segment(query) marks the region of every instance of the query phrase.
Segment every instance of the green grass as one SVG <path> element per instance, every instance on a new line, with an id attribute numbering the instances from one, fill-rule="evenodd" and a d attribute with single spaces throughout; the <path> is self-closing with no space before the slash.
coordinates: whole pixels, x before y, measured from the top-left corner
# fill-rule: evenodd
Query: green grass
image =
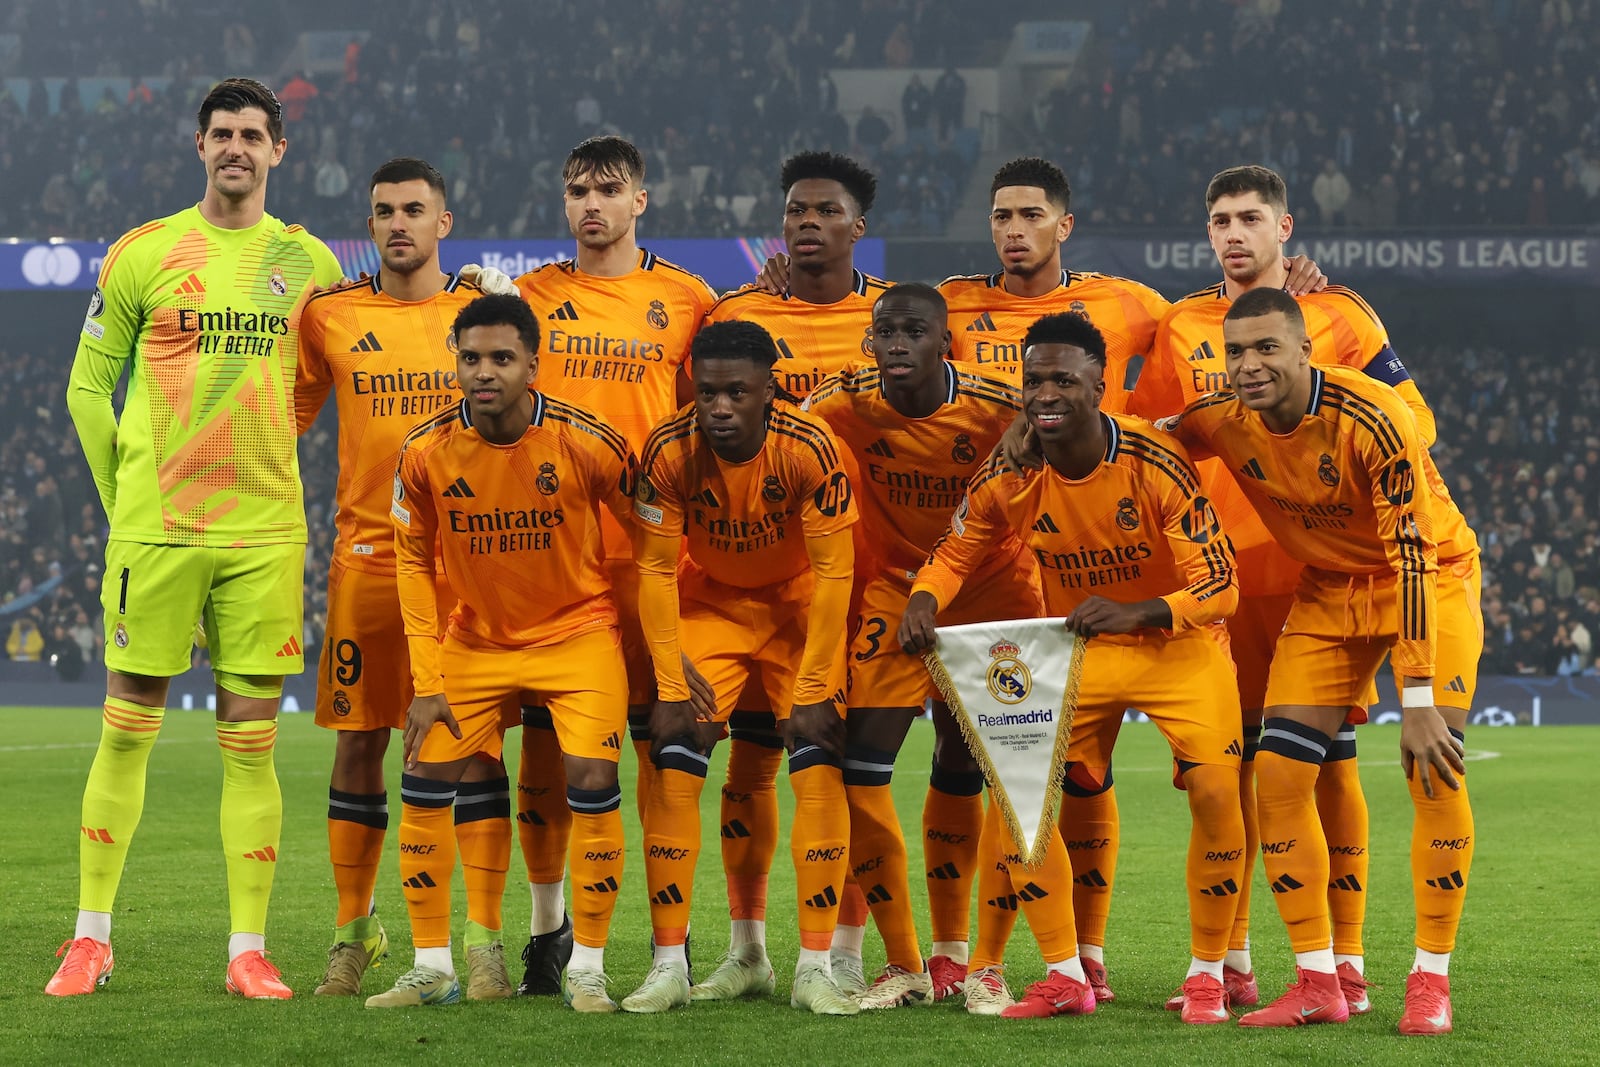
<path id="1" fill-rule="evenodd" d="M 1373 1014 L 1344 1025 L 1281 1033 L 1183 1027 L 1159 1005 L 1181 978 L 1188 953 L 1183 905 L 1184 805 L 1169 783 L 1166 751 L 1151 726 L 1125 728 L 1117 753 L 1123 844 L 1107 960 L 1118 1000 L 1089 1018 L 1023 1022 L 969 1018 L 954 1004 L 849 1019 L 815 1019 L 787 1007 L 787 978 L 796 950 L 786 850 L 774 870 L 769 941 L 780 975 L 780 995 L 765 1003 L 694 1007 L 662 1017 L 577 1017 L 551 999 L 391 1013 L 366 1011 L 356 1002 L 313 999 L 331 932 L 333 894 L 326 854 L 325 795 L 332 740 L 305 716 L 284 717 L 277 756 L 287 815 L 268 943 L 298 997 L 290 1003 L 245 1003 L 222 995 L 227 912 L 217 826 L 219 767 L 209 715 L 172 712 L 151 762 L 147 807 L 117 903 L 117 978 L 94 996 L 55 1002 L 40 993 L 75 916 L 78 806 L 100 723 L 91 711 L 0 709 L 0 808 L 9 813 L 0 850 L 0 1061 L 8 1063 L 619 1063 L 805 1062 L 1090 1063 L 1594 1063 L 1600 1058 L 1595 975 L 1600 972 L 1600 920 L 1589 903 L 1596 876 L 1594 808 L 1588 786 L 1598 734 L 1581 728 L 1478 730 L 1468 739 L 1497 755 L 1471 765 L 1478 840 L 1471 892 L 1453 972 L 1457 1033 L 1442 1039 L 1403 1039 L 1394 1033 L 1410 959 L 1409 802 L 1395 762 L 1396 729 L 1363 727 L 1364 777 L 1373 814 L 1367 973 L 1376 983 Z M 607 959 L 618 998 L 648 970 L 648 925 L 636 828 L 630 826 L 628 880 Z M 698 970 L 707 973 L 726 941 L 726 907 L 714 838 L 708 835 L 693 918 Z M 1291 971 L 1285 941 L 1258 873 L 1255 961 L 1264 995 L 1275 995 Z M 368 982 L 369 993 L 385 987 L 410 961 L 392 837 L 378 895 L 396 950 Z M 906 824 L 916 826 L 925 785 L 932 731 L 920 726 L 908 741 L 895 791 Z M 529 910 L 515 855 L 506 911 L 509 956 L 519 951 Z M 1008 966 L 1014 989 L 1039 976 L 1041 965 L 1025 929 L 1018 929 Z M 715 827 L 715 789 L 706 790 L 707 828 Z M 881 946 L 869 937 L 867 967 L 881 964 Z"/>

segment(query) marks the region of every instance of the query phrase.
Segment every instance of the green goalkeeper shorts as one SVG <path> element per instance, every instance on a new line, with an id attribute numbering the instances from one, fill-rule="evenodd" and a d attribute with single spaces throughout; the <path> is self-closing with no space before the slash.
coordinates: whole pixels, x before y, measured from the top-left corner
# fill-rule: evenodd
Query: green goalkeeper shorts
<path id="1" fill-rule="evenodd" d="M 128 674 L 170 678 L 190 669 L 197 620 L 204 624 L 213 669 L 246 676 L 280 676 L 302 673 L 304 543 L 226 548 L 176 546 L 112 540 L 107 543 L 102 601 L 105 626 L 105 663 L 109 669 Z"/>

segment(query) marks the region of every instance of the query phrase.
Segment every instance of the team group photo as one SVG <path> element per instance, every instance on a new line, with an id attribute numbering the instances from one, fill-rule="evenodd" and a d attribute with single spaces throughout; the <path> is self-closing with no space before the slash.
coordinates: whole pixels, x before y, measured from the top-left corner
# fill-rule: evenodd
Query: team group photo
<path id="1" fill-rule="evenodd" d="M 161 130 L 129 219 L 112 199 L 38 216 L 102 237 L 78 316 L 0 345 L 41 429 L 10 427 L 5 484 L 12 809 L 22 815 L 3 865 L 17 899 L 6 995 L 18 1012 L 18 1062 L 53 1062 L 80 1034 L 130 1032 L 104 1055 L 183 1062 L 840 1059 L 1584 1063 L 1600 1037 L 1592 1021 L 1598 927 L 1575 902 L 1585 880 L 1580 809 L 1600 438 L 1581 436 L 1595 388 L 1582 286 L 1550 259 L 1499 285 L 1550 333 L 1439 269 L 1448 296 L 1355 247 L 1382 231 L 1377 128 L 1433 160 L 1429 110 L 1453 107 L 1398 78 L 1390 102 L 1335 82 L 1310 89 L 1299 120 L 1264 109 L 1206 111 L 1195 70 L 1240 68 L 1276 45 L 1285 60 L 1324 17 L 1248 1 L 1216 15 L 1202 47 L 1179 30 L 1204 11 L 1017 13 L 1001 31 L 929 4 L 552 5 L 551 37 L 616 41 L 647 25 L 638 55 L 662 82 L 733 90 L 661 96 L 630 112 L 609 91 L 529 74 L 528 147 L 512 99 L 483 96 L 514 13 L 402 5 L 422 37 L 308 21 L 288 79 L 215 71 L 264 69 L 270 41 L 232 16 L 209 64 L 124 101 L 109 83 L 102 118 Z M 1547 159 L 1600 174 L 1600 110 L 1588 91 L 1553 90 L 1588 124 L 1444 118 L 1440 144 L 1484 146 L 1508 122 L 1517 189 Z M 1454 38 L 1425 4 L 1352 4 L 1377 64 L 1420 56 L 1425 75 Z M 1514 25 L 1509 53 L 1568 35 L 1574 67 L 1600 26 L 1586 5 L 1447 5 L 1485 30 Z M 7 77 L 0 150 L 63 121 L 87 82 Z M 1516 364 L 1574 345 L 1574 375 L 1522 438 Z M 1408 186 L 1391 221 L 1428 239 L 1507 218 L 1431 217 L 1447 193 Z M 1572 466 L 1523 472 L 1492 498 L 1491 457 L 1529 441 Z M 1181 231 L 1195 283 L 1128 226 Z M 545 259 L 468 250 L 547 234 L 568 250 Z M 11 35 L 25 64 L 50 19 L 26 3 Z M 37 245 L 22 270 L 57 271 L 79 244 Z M 1517 713 L 1506 678 L 1559 682 Z M 738 248 L 728 270 L 700 267 L 697 248 Z M 719 44 L 699 20 L 755 20 Z M 145 5 L 145 33 L 184 5 Z"/>

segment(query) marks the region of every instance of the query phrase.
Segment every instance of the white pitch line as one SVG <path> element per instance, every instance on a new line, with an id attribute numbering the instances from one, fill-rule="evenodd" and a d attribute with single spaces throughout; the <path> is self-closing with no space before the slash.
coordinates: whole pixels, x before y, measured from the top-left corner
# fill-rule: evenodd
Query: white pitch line
<path id="1" fill-rule="evenodd" d="M 4 746 L 0 746 L 0 753 L 28 752 L 83 749 L 98 749 L 99 741 L 91 742 Z M 179 738 L 170 740 L 158 739 L 155 744 L 162 745 L 200 743 L 198 739 L 185 739 Z"/>

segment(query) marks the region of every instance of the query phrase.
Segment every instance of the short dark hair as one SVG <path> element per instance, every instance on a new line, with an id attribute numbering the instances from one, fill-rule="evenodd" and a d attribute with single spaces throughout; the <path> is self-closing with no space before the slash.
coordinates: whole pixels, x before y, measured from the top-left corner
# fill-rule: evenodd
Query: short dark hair
<path id="1" fill-rule="evenodd" d="M 1205 201 L 1208 213 L 1219 198 L 1226 196 L 1231 196 L 1254 192 L 1280 216 L 1288 212 L 1287 189 L 1283 178 L 1273 170 L 1261 165 L 1251 164 L 1228 168 L 1216 174 L 1209 182 L 1206 190 Z"/>
<path id="2" fill-rule="evenodd" d="M 747 361 L 765 370 L 770 370 L 780 356 L 770 334 L 757 323 L 740 320 L 728 320 L 708 325 L 699 330 L 691 342 L 690 362 L 706 360 L 738 360 Z"/>
<path id="3" fill-rule="evenodd" d="M 380 183 L 396 183 L 415 180 L 421 180 L 438 193 L 442 201 L 447 197 L 447 185 L 443 176 L 434 166 L 422 159 L 413 157 L 397 157 L 387 161 L 374 171 L 369 182 L 369 191 Z"/>
<path id="4" fill-rule="evenodd" d="M 918 282 L 909 282 L 892 285 L 878 297 L 873 306 L 874 313 L 878 305 L 890 297 L 899 296 L 920 300 L 930 305 L 940 317 L 948 315 L 947 302 L 942 294 L 933 286 Z"/>
<path id="5" fill-rule="evenodd" d="M 990 199 L 1002 188 L 1018 186 L 1037 187 L 1044 191 L 1048 200 L 1064 213 L 1070 209 L 1071 193 L 1068 179 L 1060 167 L 1040 157 L 1022 157 L 1006 163 L 996 171 L 991 184 Z"/>
<path id="6" fill-rule="evenodd" d="M 212 114 L 217 111 L 238 112 L 252 107 L 260 109 L 266 113 L 269 136 L 274 143 L 283 138 L 283 108 L 272 90 L 259 81 L 247 78 L 229 78 L 220 82 L 209 91 L 201 103 L 197 116 L 198 128 L 202 134 L 207 132 Z"/>
<path id="7" fill-rule="evenodd" d="M 1305 319 L 1297 301 L 1283 289 L 1264 286 L 1249 290 L 1233 301 L 1224 316 L 1224 322 L 1229 321 L 1261 317 L 1275 313 L 1282 313 L 1290 324 L 1302 333 L 1306 331 Z"/>
<path id="8" fill-rule="evenodd" d="M 1086 316 L 1073 312 L 1063 312 L 1045 316 L 1035 321 L 1028 329 L 1022 340 L 1023 358 L 1025 362 L 1029 351 L 1034 345 L 1053 344 L 1072 346 L 1082 349 L 1093 363 L 1103 370 L 1106 365 L 1106 343 L 1103 335 Z"/>
<path id="9" fill-rule="evenodd" d="M 625 139 L 617 136 L 606 135 L 588 138 L 577 145 L 569 152 L 562 170 L 563 182 L 569 182 L 580 175 L 591 173 L 598 177 L 623 179 L 632 184 L 643 184 L 646 171 L 645 162 L 637 147 Z"/>
<path id="10" fill-rule="evenodd" d="M 835 153 L 820 151 L 810 151 L 797 154 L 784 162 L 780 177 L 782 194 L 786 196 L 796 182 L 808 179 L 824 179 L 838 182 L 855 202 L 859 215 L 866 215 L 875 203 L 877 180 L 871 172 L 851 158 Z"/>
<path id="11" fill-rule="evenodd" d="M 476 298 L 463 307 L 456 317 L 451 329 L 451 338 L 458 344 L 463 331 L 469 328 L 502 325 L 512 325 L 531 354 L 537 355 L 540 347 L 540 330 L 538 322 L 527 302 L 518 294 L 488 294 Z"/>

